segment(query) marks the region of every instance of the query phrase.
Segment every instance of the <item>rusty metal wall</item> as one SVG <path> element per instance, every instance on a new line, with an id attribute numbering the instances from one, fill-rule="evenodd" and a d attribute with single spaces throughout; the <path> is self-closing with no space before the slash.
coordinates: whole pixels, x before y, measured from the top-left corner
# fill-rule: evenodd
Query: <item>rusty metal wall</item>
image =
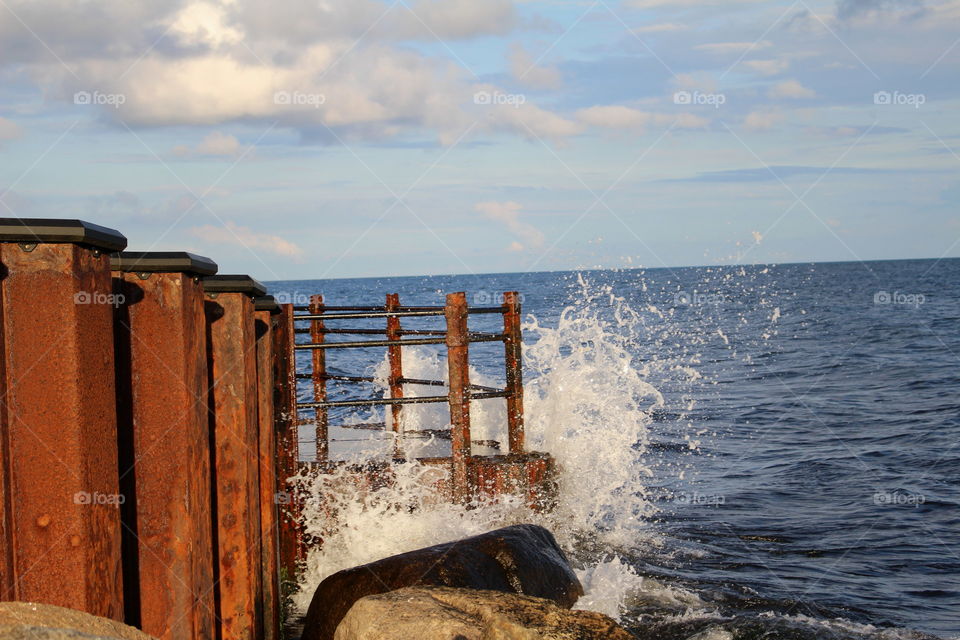
<path id="1" fill-rule="evenodd" d="M 115 398 L 112 287 L 108 255 L 73 244 L 38 244 L 28 252 L 15 243 L 1 243 L 0 248 L 0 301 L 3 339 L 2 438 L 3 559 L 2 598 L 34 601 L 70 607 L 122 621 L 123 615 L 118 475 L 117 470 L 117 419 Z"/>
<path id="2" fill-rule="evenodd" d="M 276 490 L 277 475 L 276 470 L 277 449 L 275 435 L 274 400 L 273 341 L 271 311 L 255 311 L 255 328 L 257 339 L 257 391 L 259 434 L 259 491 L 261 534 L 261 568 L 263 589 L 264 619 L 263 640 L 277 640 L 280 632 L 280 599 L 278 566 L 279 554 Z"/>
<path id="3" fill-rule="evenodd" d="M 216 596 L 220 638 L 224 640 L 254 640 L 261 637 L 263 628 L 261 554 L 260 548 L 259 443 L 257 408 L 257 370 L 254 304 L 251 297 L 242 293 L 208 294 L 205 304 L 207 318 L 213 460 L 215 529 L 218 566 Z"/>
<path id="4" fill-rule="evenodd" d="M 202 286 L 193 276 L 181 273 L 151 273 L 142 278 L 133 273 L 114 272 L 115 291 L 125 300 L 116 313 L 117 390 L 121 429 L 132 429 L 132 438 L 121 440 L 121 481 L 128 499 L 124 506 L 126 583 L 128 610 L 127 621 L 163 640 L 213 639 L 215 633 L 213 536 L 211 510 L 210 447 L 207 396 L 206 327 Z"/>

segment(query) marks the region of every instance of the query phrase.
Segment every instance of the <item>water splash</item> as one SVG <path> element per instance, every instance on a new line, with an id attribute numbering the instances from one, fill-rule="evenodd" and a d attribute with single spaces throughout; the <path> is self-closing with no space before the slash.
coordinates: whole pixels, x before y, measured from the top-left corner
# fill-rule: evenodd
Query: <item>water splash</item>
<path id="1" fill-rule="evenodd" d="M 577 568 L 587 591 L 580 605 L 618 616 L 633 596 L 649 587 L 623 559 L 632 549 L 657 541 L 648 518 L 656 511 L 646 489 L 652 472 L 645 462 L 652 413 L 665 405 L 655 381 L 666 368 L 651 362 L 637 362 L 631 348 L 643 335 L 651 310 L 636 311 L 606 288 L 592 293 L 582 279 L 580 302 L 565 309 L 551 326 L 529 315 L 524 325 L 525 406 L 528 449 L 550 452 L 559 466 L 559 499 L 556 508 L 546 515 L 531 511 L 522 498 L 507 496 L 493 504 L 463 506 L 444 503 L 432 488 L 447 471 L 413 462 L 392 465 L 396 482 L 387 486 L 358 487 L 347 470 L 297 479 L 310 499 L 305 510 L 306 533 L 322 539 L 324 544 L 309 553 L 295 605 L 304 611 L 318 583 L 333 572 L 403 552 L 523 522 L 539 523 L 552 531 Z M 472 438 L 506 441 L 504 403 L 488 401 L 472 404 Z M 404 370 L 408 377 L 445 379 L 446 362 L 439 354 L 413 349 L 404 352 Z M 404 409 L 403 428 L 409 431 L 424 425 L 449 427 L 445 405 L 409 405 Z M 449 449 L 449 442 L 433 439 L 403 441 L 408 458 L 434 453 L 437 447 Z M 387 371 L 385 362 L 374 373 L 384 390 Z M 356 461 L 379 450 L 374 447 L 347 455 Z M 472 370 L 473 379 L 483 384 L 497 384 Z M 410 389 L 408 394 L 436 393 L 436 389 Z M 381 446 L 382 460 L 387 450 Z"/>

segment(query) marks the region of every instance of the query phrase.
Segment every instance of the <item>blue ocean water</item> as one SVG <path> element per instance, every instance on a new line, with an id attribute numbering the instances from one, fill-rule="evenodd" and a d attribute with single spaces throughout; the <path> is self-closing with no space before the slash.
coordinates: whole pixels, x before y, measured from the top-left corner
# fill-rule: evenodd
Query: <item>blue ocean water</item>
<path id="1" fill-rule="evenodd" d="M 657 509 L 646 517 L 657 541 L 629 549 L 628 561 L 643 577 L 693 593 L 710 607 L 710 615 L 641 599 L 633 601 L 622 620 L 642 638 L 698 638 L 923 637 L 908 630 L 950 639 L 960 635 L 960 259 L 602 271 L 327 280 L 270 283 L 271 292 L 296 303 L 312 293 L 324 293 L 328 304 L 382 304 L 384 294 L 398 292 L 404 304 L 442 304 L 443 293 L 466 290 L 472 303 L 490 304 L 502 290 L 522 291 L 524 310 L 542 326 L 557 327 L 565 310 L 588 310 L 629 345 L 630 361 L 663 396 L 663 403 L 651 410 L 647 441 L 642 444 L 648 499 Z M 333 372 L 361 373 L 376 363 L 355 351 L 334 363 Z M 495 376 L 499 361 L 478 346 L 473 360 Z M 335 386 L 332 393 L 360 394 Z M 592 549 L 599 556 L 614 550 Z"/>

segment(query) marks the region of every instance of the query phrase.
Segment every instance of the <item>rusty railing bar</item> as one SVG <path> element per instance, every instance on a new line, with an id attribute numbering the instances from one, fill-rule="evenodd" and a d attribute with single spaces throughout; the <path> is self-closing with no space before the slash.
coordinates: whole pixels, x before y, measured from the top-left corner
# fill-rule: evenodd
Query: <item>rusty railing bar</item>
<path id="1" fill-rule="evenodd" d="M 320 319 L 344 319 L 375 318 L 391 316 L 407 317 L 410 316 L 443 316 L 445 312 L 443 307 L 430 307 L 423 310 L 409 311 L 384 311 L 353 313 L 318 314 L 314 313 L 294 316 L 294 321 L 302 321 Z M 466 309 L 467 314 L 501 314 L 503 311 L 501 307 L 475 307 Z"/>
<path id="2" fill-rule="evenodd" d="M 385 329 L 337 329 L 325 328 L 320 332 L 326 334 L 384 335 L 387 333 Z M 445 334 L 445 331 L 435 330 L 401 329 L 398 335 L 434 335 L 441 336 Z M 294 333 L 301 334 L 306 334 L 310 333 L 310 329 L 304 328 L 297 328 Z"/>
<path id="3" fill-rule="evenodd" d="M 297 407 L 305 409 L 316 408 L 358 406 L 374 406 L 400 404 L 420 404 L 448 402 L 448 396 L 421 396 L 417 397 L 372 399 L 367 400 L 361 399 L 338 401 L 297 403 Z M 499 390 L 494 392 L 471 393 L 468 400 L 480 400 L 494 398 L 507 398 L 507 391 Z"/>
<path id="4" fill-rule="evenodd" d="M 315 350 L 320 349 L 349 348 L 382 347 L 414 345 L 446 344 L 446 338 L 419 338 L 417 339 L 395 340 L 373 340 L 361 341 L 323 342 L 303 343 L 295 345 L 295 349 L 302 350 L 311 349 Z M 487 342 L 499 342 L 508 339 L 504 334 L 483 333 L 478 332 L 468 334 L 467 340 L 472 343 Z"/>
<path id="5" fill-rule="evenodd" d="M 447 331 L 446 340 L 449 388 L 447 399 L 449 406 L 451 429 L 451 497 L 455 503 L 465 503 L 469 501 L 470 494 L 468 468 L 468 461 L 471 455 L 470 417 L 469 358 L 468 307 L 464 291 L 446 295 L 445 318 Z"/>
<path id="6" fill-rule="evenodd" d="M 323 402 L 327 400 L 326 356 L 324 350 L 314 350 L 311 354 L 314 401 Z M 325 408 L 320 407 L 315 410 L 316 458 L 324 460 L 328 459 L 329 447 L 328 415 Z M 310 312 L 317 317 L 310 322 L 311 340 L 317 344 L 323 344 L 326 336 L 320 331 L 324 328 L 323 315 L 323 308 L 324 300 L 322 295 L 311 296 L 310 305 Z M 295 344 L 294 349 L 298 349 Z"/>

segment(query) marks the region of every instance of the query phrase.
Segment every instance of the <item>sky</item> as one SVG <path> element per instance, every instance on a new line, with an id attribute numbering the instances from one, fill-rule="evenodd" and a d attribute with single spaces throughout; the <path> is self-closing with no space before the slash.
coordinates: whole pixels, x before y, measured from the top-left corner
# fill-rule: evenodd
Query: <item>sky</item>
<path id="1" fill-rule="evenodd" d="M 78 218 L 121 230 L 131 250 L 190 251 L 213 258 L 224 273 L 249 273 L 263 280 L 844 260 L 960 257 L 960 0 L 566 0 L 150 0 L 0 0 L 0 216 Z"/>

